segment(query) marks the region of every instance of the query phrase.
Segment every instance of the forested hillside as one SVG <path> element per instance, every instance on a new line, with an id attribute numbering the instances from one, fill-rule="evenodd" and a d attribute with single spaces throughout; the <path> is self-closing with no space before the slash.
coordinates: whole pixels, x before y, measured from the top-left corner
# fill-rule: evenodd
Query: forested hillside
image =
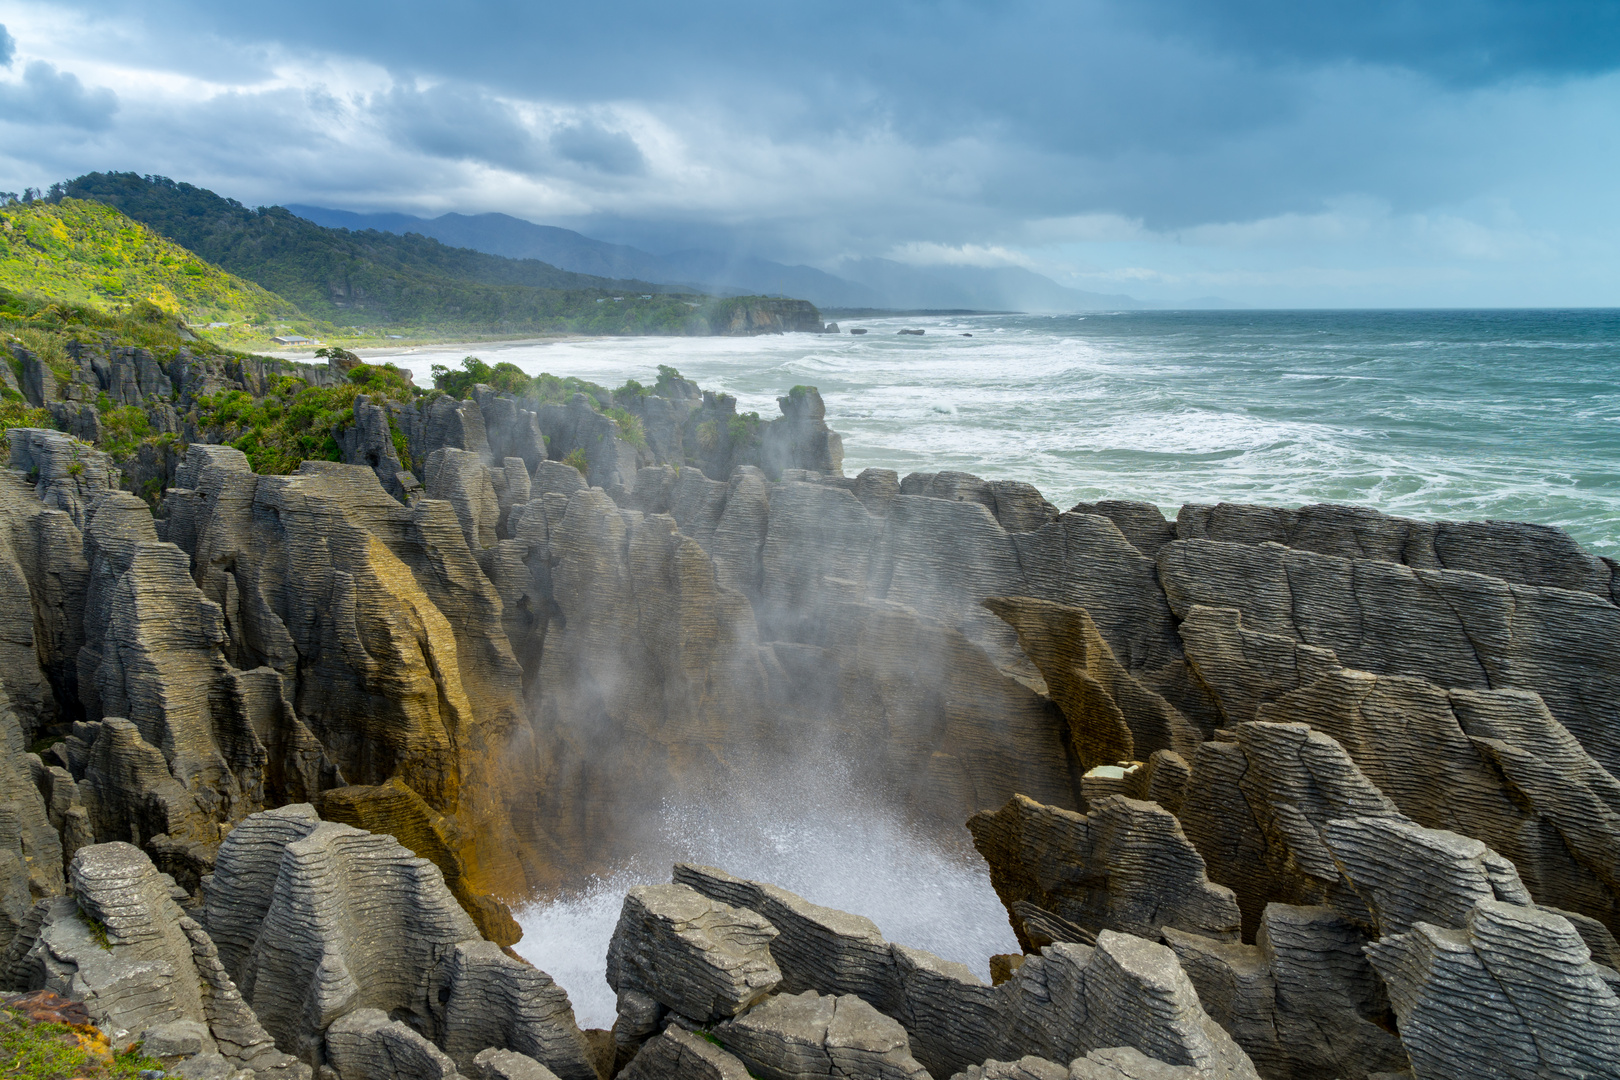
<path id="1" fill-rule="evenodd" d="M 295 304 L 253 283 L 223 271 L 108 206 L 69 198 L 56 202 L 36 201 L 0 207 L 0 287 L 73 302 L 117 309 L 148 302 L 177 315 L 196 326 L 225 322 L 231 330 L 260 328 L 259 336 L 267 336 L 277 326 L 287 326 L 308 334 L 320 331 Z"/>
<path id="2" fill-rule="evenodd" d="M 66 184 L 66 195 L 110 205 L 206 260 L 293 301 L 308 314 L 341 325 L 365 328 L 458 328 L 481 332 L 565 331 L 592 334 L 709 332 L 691 315 L 704 298 L 670 295 L 654 285 L 571 273 L 535 260 L 515 260 L 447 246 L 423 236 L 324 228 L 277 207 L 253 209 L 193 185 L 128 173 L 91 173 Z"/>

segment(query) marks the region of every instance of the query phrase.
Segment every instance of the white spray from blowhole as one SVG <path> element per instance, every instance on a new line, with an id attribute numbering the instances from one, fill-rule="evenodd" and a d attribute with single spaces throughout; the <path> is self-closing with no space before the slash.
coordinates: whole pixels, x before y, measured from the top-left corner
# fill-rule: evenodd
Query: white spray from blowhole
<path id="1" fill-rule="evenodd" d="M 615 997 L 605 980 L 605 954 L 627 890 L 638 884 L 668 883 L 674 862 L 690 862 L 720 867 L 733 875 L 777 884 L 815 903 L 869 917 L 887 939 L 966 964 L 987 980 L 990 955 L 1020 951 L 1004 910 L 992 889 L 985 863 L 964 843 L 956 849 L 918 829 L 872 795 L 859 790 L 842 767 L 824 760 L 785 774 L 667 799 L 659 810 L 656 833 L 633 860 L 575 892 L 531 905 L 517 913 L 525 934 L 515 950 L 554 978 L 568 993 L 581 1027 L 611 1027 L 615 1014 Z"/>

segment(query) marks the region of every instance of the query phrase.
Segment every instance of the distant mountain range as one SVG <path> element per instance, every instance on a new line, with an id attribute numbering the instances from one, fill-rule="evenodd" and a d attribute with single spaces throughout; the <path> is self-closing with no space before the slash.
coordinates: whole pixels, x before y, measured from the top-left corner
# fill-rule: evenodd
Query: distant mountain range
<path id="1" fill-rule="evenodd" d="M 761 294 L 792 296 L 831 308 L 942 309 L 1053 312 L 1158 308 L 1167 305 L 1148 303 L 1122 294 L 1101 294 L 1067 288 L 1046 277 L 1020 267 L 915 266 L 878 258 L 844 259 L 835 274 L 802 265 L 789 265 L 759 258 L 731 256 L 715 250 L 693 249 L 658 255 L 634 247 L 597 240 L 568 229 L 541 225 L 500 213 L 472 215 L 450 213 L 431 219 L 396 213 L 365 214 L 304 205 L 288 205 L 291 212 L 321 226 L 401 234 L 416 233 L 454 247 L 462 247 L 509 258 L 538 260 L 564 270 L 610 278 L 633 278 L 720 295 Z M 1196 306 L 1229 306 L 1211 297 Z"/>

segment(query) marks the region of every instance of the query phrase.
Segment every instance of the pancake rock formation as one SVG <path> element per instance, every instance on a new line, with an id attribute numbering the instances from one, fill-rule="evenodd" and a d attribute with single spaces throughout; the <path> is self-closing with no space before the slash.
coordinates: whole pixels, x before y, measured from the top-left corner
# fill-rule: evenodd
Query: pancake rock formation
<path id="1" fill-rule="evenodd" d="M 766 420 L 668 370 L 615 391 L 546 376 L 525 391 L 360 393 L 348 369 L 88 344 L 54 368 L 17 345 L 11 383 L 56 426 L 7 430 L 0 515 L 0 983 L 71 996 L 114 1038 L 144 1039 L 187 1076 L 370 1077 L 1084 1077 L 1445 1078 L 1615 1075 L 1620 944 L 1620 569 L 1550 527 L 1502 522 L 1421 522 L 1354 507 L 1185 506 L 1173 521 L 1149 504 L 1110 500 L 1059 510 L 1030 485 L 955 472 L 843 474 L 843 445 L 814 386 L 791 387 Z M 581 1031 L 563 989 L 508 950 L 522 934 L 511 908 L 624 863 L 665 799 L 715 792 L 729 813 L 750 785 L 775 789 L 810 772 L 836 772 L 934 840 L 979 851 L 1023 953 L 993 958 L 988 987 L 968 968 L 884 938 L 870 921 L 710 867 L 676 865 L 671 883 L 631 890 L 603 966 L 618 1003 L 613 1031 Z M 208 426 L 202 405 L 302 386 L 353 394 L 318 458 L 276 476 L 252 471 L 256 434 Z M 155 432 L 134 451 L 108 438 L 107 401 Z"/>

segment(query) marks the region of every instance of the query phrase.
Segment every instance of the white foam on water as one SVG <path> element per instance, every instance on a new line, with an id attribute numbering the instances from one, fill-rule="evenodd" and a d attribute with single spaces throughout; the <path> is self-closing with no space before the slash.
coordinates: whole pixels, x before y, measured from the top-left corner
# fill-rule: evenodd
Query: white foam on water
<path id="1" fill-rule="evenodd" d="M 717 866 L 737 876 L 773 883 L 820 904 L 871 918 L 886 938 L 969 966 L 988 982 L 988 957 L 1020 950 L 1003 908 L 990 885 L 987 867 L 971 849 L 953 850 L 915 830 L 878 801 L 857 791 L 836 767 L 813 762 L 796 773 L 670 800 L 662 808 L 657 835 L 633 861 L 574 893 L 517 912 L 525 936 L 514 948 L 568 991 L 578 1022 L 585 1027 L 610 1027 L 615 1013 L 614 994 L 605 981 L 605 957 L 625 892 L 634 885 L 668 882 L 675 861 Z"/>
<path id="2" fill-rule="evenodd" d="M 1620 334 L 1604 313 L 1137 313 L 1069 317 L 981 316 L 840 320 L 870 330 L 864 337 L 792 334 L 751 338 L 632 338 L 422 349 L 391 356 L 427 386 L 432 362 L 454 366 L 465 353 L 615 386 L 630 378 L 649 383 L 658 364 L 671 364 L 703 386 L 735 395 L 739 410 L 777 416 L 776 398 L 797 382 L 820 387 L 832 427 L 844 435 L 846 474 L 874 466 L 906 472 L 951 469 L 1034 483 L 1058 507 L 1103 497 L 1147 500 L 1173 515 L 1180 503 L 1243 500 L 1282 505 L 1345 500 L 1419 518 L 1510 518 L 1562 526 L 1599 554 L 1620 551 L 1620 381 Z M 925 328 L 926 336 L 896 336 L 901 327 Z"/>

